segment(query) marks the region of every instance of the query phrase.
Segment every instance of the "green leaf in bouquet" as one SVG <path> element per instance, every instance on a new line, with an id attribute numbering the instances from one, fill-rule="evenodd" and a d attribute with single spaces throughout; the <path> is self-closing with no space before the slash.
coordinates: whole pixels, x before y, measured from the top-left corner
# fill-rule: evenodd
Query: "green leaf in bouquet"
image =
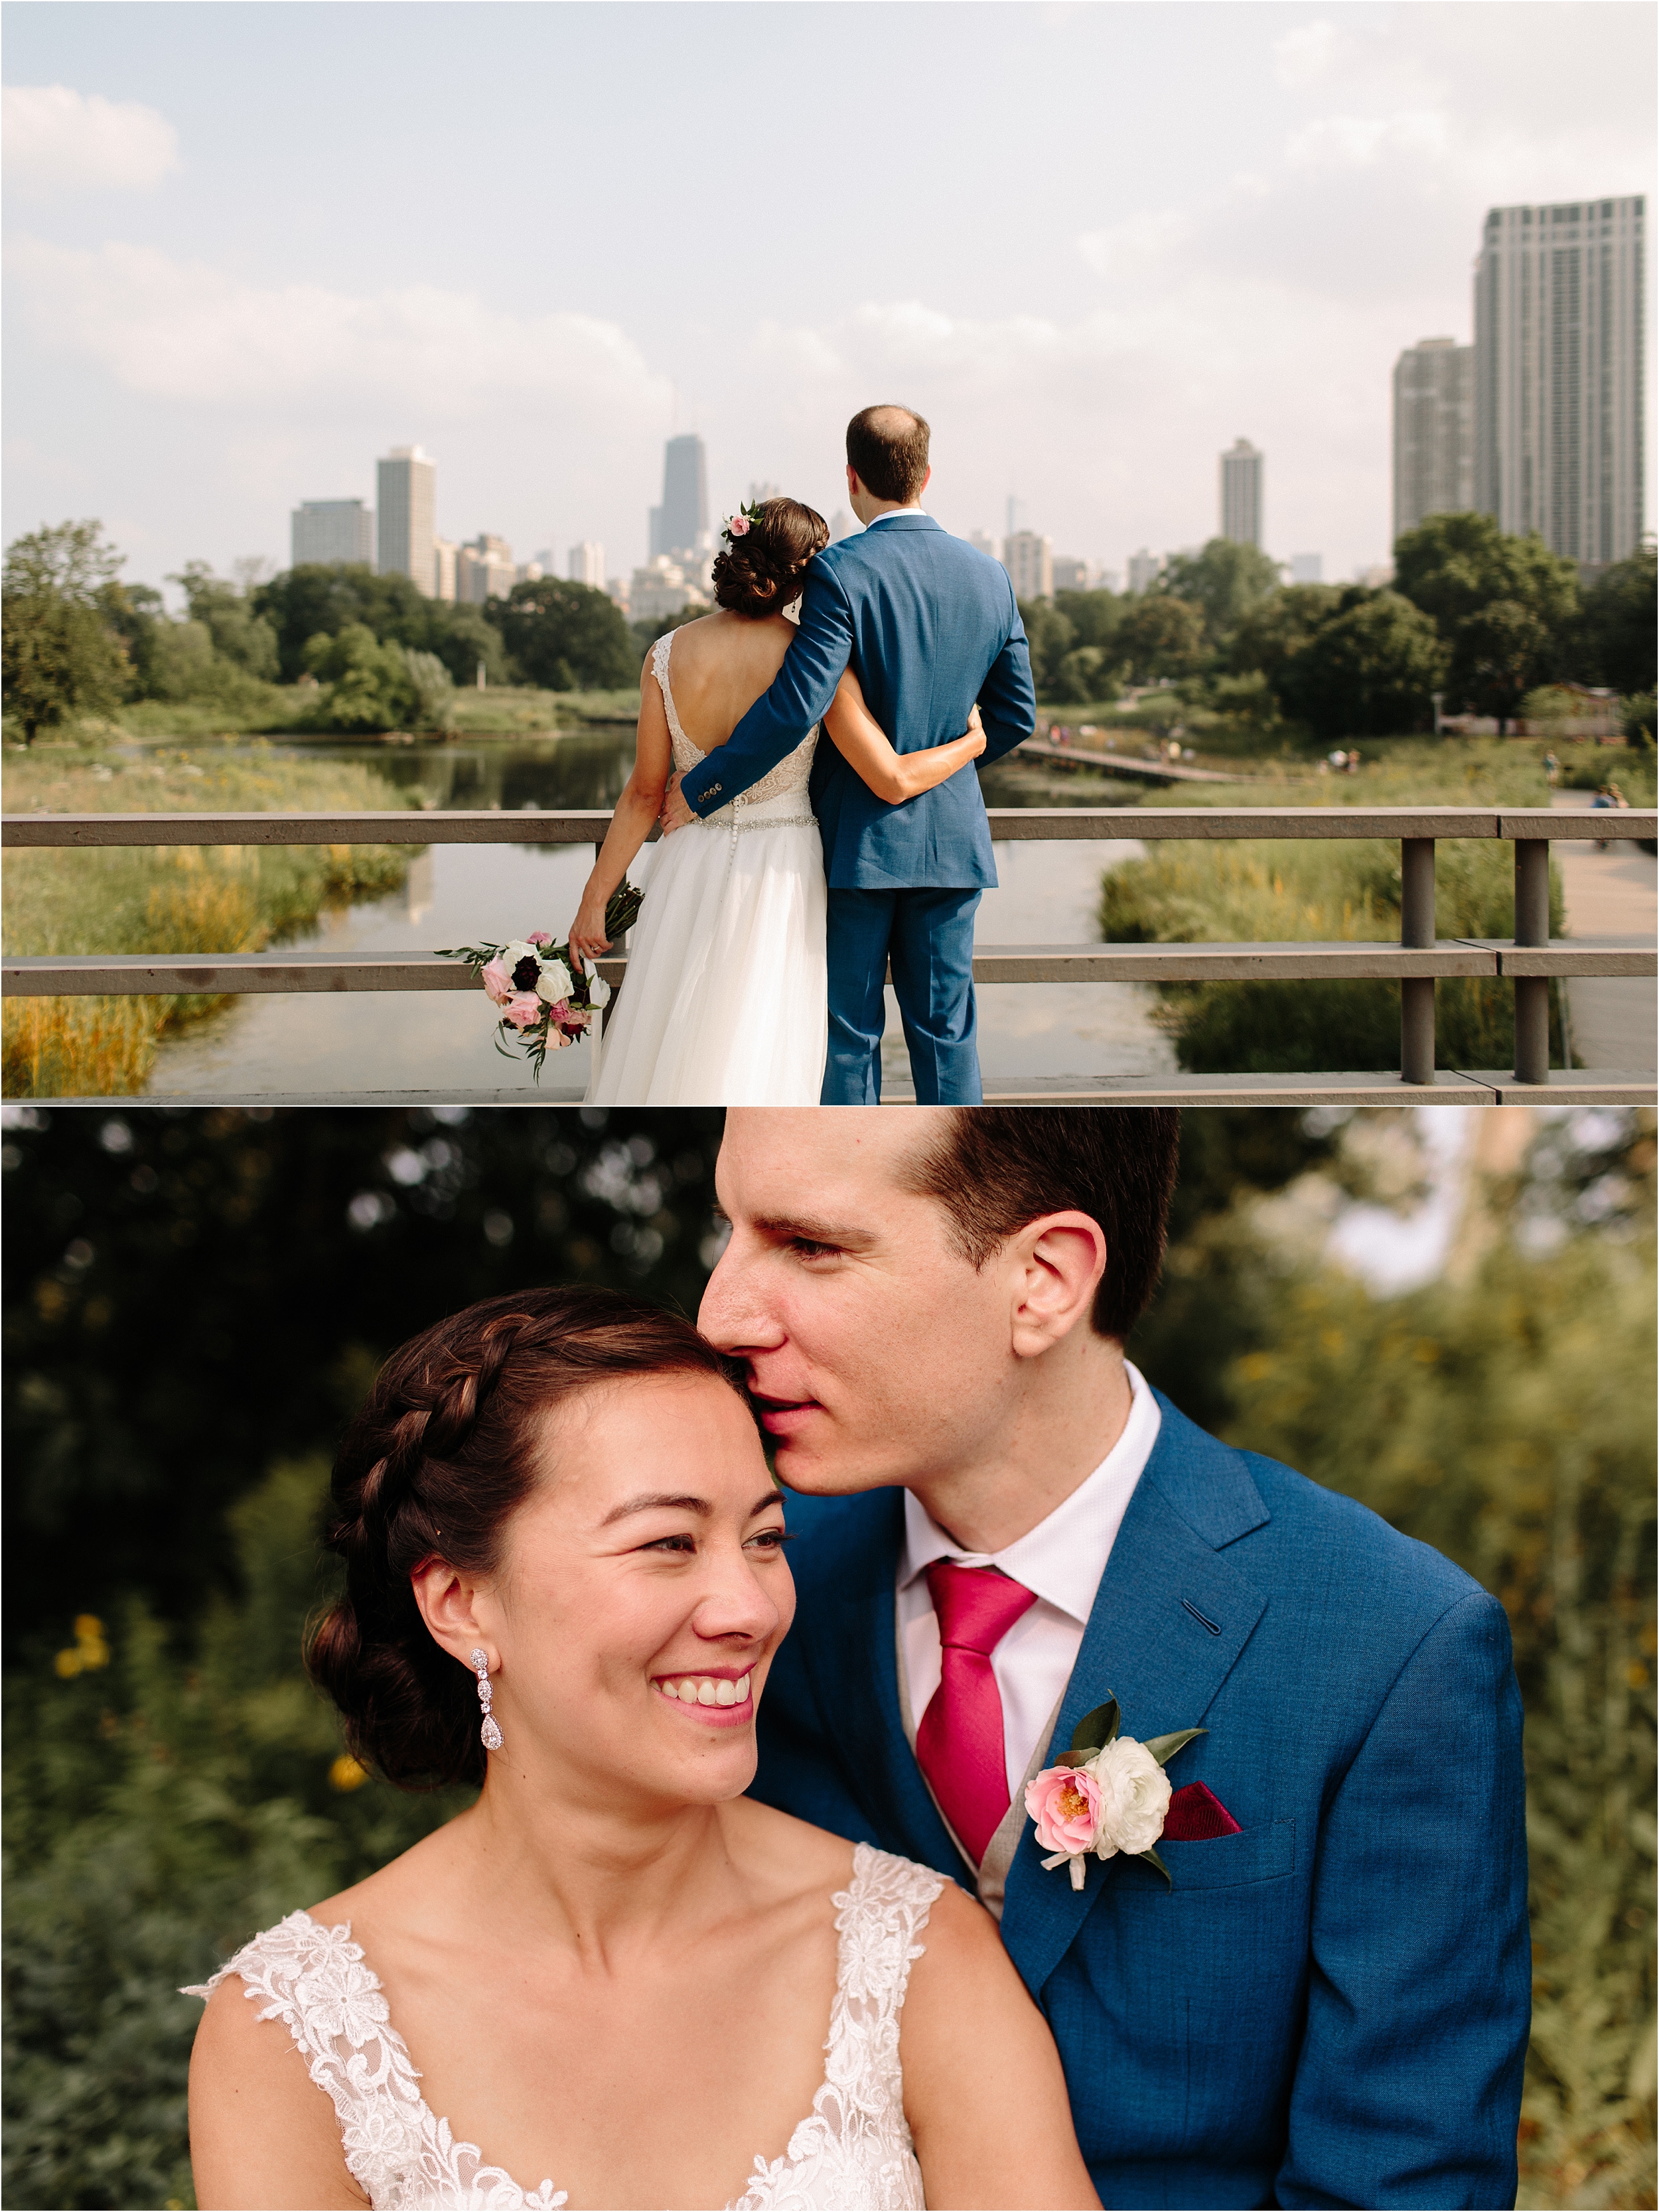
<path id="1" fill-rule="evenodd" d="M 1155 1869 L 1164 1878 L 1172 1890 L 1173 1887 L 1172 1878 L 1165 1863 L 1154 1848 L 1151 1848 L 1135 1856 Z"/>
<path id="2" fill-rule="evenodd" d="M 1107 1701 L 1084 1717 L 1074 1729 L 1070 1747 L 1071 1752 L 1096 1752 L 1112 1743 L 1118 1735 L 1121 1725 L 1121 1715 L 1117 1699 L 1109 1693 Z"/>
<path id="3" fill-rule="evenodd" d="M 1164 1765 L 1186 1743 L 1209 1731 L 1200 1729 L 1190 1729 L 1159 1736 L 1146 1739 L 1144 1747 L 1160 1765 Z"/>

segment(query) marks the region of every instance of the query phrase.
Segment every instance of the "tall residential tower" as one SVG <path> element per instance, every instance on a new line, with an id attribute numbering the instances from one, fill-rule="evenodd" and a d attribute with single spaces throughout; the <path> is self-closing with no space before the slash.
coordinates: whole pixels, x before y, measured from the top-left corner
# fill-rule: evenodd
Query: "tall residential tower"
<path id="1" fill-rule="evenodd" d="M 1264 455 L 1243 436 L 1220 459 L 1220 535 L 1225 539 L 1261 547 L 1262 538 L 1262 483 Z"/>
<path id="2" fill-rule="evenodd" d="M 374 565 L 375 557 L 374 515 L 359 498 L 302 501 L 291 515 L 291 565 Z"/>
<path id="3" fill-rule="evenodd" d="M 432 597 L 436 587 L 435 542 L 435 465 L 417 446 L 393 447 L 377 465 L 378 532 L 377 568 L 381 574 L 398 573 L 409 576 L 423 595 Z"/>
<path id="4" fill-rule="evenodd" d="M 1510 532 L 1538 532 L 1553 551 L 1595 567 L 1619 560 L 1638 549 L 1644 532 L 1644 198 L 1626 198 L 1491 210 L 1486 221 L 1474 279 L 1474 505 Z"/>
<path id="5" fill-rule="evenodd" d="M 1444 337 L 1425 339 L 1401 354 L 1393 374 L 1394 539 L 1415 528 L 1425 517 L 1437 513 L 1468 511 L 1474 505 L 1474 349 Z"/>

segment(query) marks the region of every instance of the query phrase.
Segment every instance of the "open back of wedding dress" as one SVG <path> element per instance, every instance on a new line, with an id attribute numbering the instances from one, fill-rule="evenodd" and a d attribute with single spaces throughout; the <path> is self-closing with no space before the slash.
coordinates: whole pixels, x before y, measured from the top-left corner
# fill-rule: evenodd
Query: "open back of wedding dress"
<path id="1" fill-rule="evenodd" d="M 654 845 L 643 905 L 631 934 L 626 976 L 597 1054 L 587 1101 L 597 1103 L 805 1105 L 818 1103 L 827 1037 L 826 892 L 819 832 L 810 807 L 808 783 L 817 734 L 816 726 L 804 742 L 738 799 Z M 663 697 L 676 768 L 684 774 L 707 757 L 685 734 L 677 712 L 669 677 L 673 632 L 653 647 L 652 668 Z"/>
<path id="2" fill-rule="evenodd" d="M 424 2103 L 407 2049 L 393 2026 L 379 1983 L 346 1926 L 325 1929 L 301 1911 L 253 1940 L 209 1982 L 185 1992 L 205 1998 L 227 1975 L 241 1977 L 263 2019 L 281 2019 L 337 2109 L 348 2169 L 375 2208 L 491 2208 L 491 2212 L 567 2206 L 568 2196 L 546 2178 L 532 2191 L 486 2162 L 478 2147 L 454 2140 L 450 2126 Z M 780 2160 L 757 2156 L 744 2191 L 728 2211 L 920 2212 L 926 2200 L 902 2103 L 898 2026 L 911 1964 L 924 1948 L 917 1942 L 944 1879 L 932 1870 L 860 1844 L 848 1889 L 837 1894 L 838 1976 L 827 2035 L 824 2081 Z M 548 2098 L 556 2109 L 560 2085 L 550 2080 Z"/>

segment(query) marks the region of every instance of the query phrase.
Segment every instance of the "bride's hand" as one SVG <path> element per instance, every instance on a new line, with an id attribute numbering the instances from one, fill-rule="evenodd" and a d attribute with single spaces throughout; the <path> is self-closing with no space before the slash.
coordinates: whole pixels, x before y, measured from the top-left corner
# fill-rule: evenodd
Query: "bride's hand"
<path id="1" fill-rule="evenodd" d="M 610 951 L 610 941 L 605 932 L 603 905 L 585 898 L 571 927 L 568 939 L 570 951 L 586 964 Z"/>
<path id="2" fill-rule="evenodd" d="M 969 757 L 976 757 L 985 750 L 986 740 L 978 706 L 976 702 L 971 708 L 964 737 L 976 738 L 978 741 Z"/>

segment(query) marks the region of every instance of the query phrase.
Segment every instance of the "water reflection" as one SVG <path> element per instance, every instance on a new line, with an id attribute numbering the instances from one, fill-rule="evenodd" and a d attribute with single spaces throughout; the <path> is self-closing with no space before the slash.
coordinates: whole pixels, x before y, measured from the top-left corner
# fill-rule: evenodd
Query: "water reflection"
<path id="1" fill-rule="evenodd" d="M 588 1079 L 589 1048 L 581 1044 L 550 1057 L 539 1088 L 522 1062 L 497 1057 L 484 1001 L 471 994 L 365 994 L 246 998 L 191 1033 L 163 1043 L 149 1089 L 155 1097 L 409 1093 L 563 1103 L 581 1097 Z M 544 927 L 563 937 L 592 859 L 592 847 L 434 846 L 415 854 L 401 891 L 327 913 L 297 945 L 323 953 L 434 948 Z M 552 737 L 394 747 L 295 743 L 276 750 L 373 764 L 393 785 L 435 810 L 612 808 L 633 762 L 632 728 L 611 727 Z M 981 1064 L 988 1079 L 1163 1073 L 1175 1067 L 1169 1041 L 1150 1021 L 1153 996 L 1141 986 L 1042 985 L 982 987 L 979 994 Z M 975 934 L 981 944 L 1091 942 L 1098 935 L 1094 913 L 1101 872 L 1141 850 L 1129 842 L 997 845 L 1000 887 L 983 899 Z M 1025 774 L 990 772 L 984 780 L 990 805 L 1111 803 L 1103 790 L 1074 783 L 1038 788 Z M 884 1088 L 891 1094 L 908 1089 L 908 1066 L 892 993 L 883 1052 Z M 633 868 L 636 880 L 649 881 L 648 847 Z"/>

